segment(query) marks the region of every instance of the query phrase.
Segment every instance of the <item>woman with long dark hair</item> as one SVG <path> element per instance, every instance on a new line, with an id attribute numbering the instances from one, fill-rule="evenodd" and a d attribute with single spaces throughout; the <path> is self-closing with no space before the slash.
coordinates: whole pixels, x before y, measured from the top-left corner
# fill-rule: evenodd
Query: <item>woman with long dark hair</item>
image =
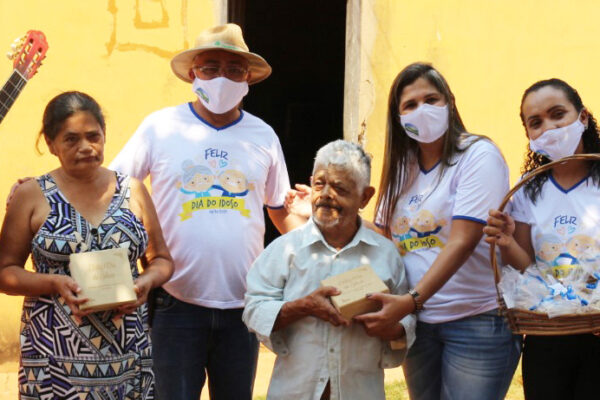
<path id="1" fill-rule="evenodd" d="M 410 287 L 410 295 L 396 296 L 375 294 L 370 297 L 382 301 L 383 307 L 380 312 L 359 317 L 368 327 L 397 321 L 408 313 L 416 312 L 418 318 L 416 342 L 409 351 L 403 367 L 411 399 L 503 399 L 508 388 L 520 353 L 520 339 L 512 334 L 497 309 L 494 281 L 488 255 L 489 246 L 482 238 L 485 219 L 490 208 L 497 207 L 508 188 L 508 170 L 500 151 L 488 138 L 468 133 L 457 109 L 454 96 L 442 75 L 429 64 L 416 63 L 408 66 L 397 76 L 390 90 L 384 164 L 378 199 L 376 223 L 385 235 L 393 239 L 403 255 Z"/>
<path id="2" fill-rule="evenodd" d="M 457 109 L 454 96 L 442 75 L 428 63 L 414 63 L 402 70 L 394 81 L 389 96 L 385 154 L 377 204 L 376 229 L 394 241 L 402 254 L 410 287 L 409 294 L 398 296 L 375 293 L 368 297 L 383 304 L 379 312 L 366 314 L 353 318 L 365 325 L 366 331 L 374 333 L 398 321 L 409 313 L 417 313 L 416 341 L 409 350 L 403 366 L 411 400 L 461 399 L 487 400 L 504 398 L 520 356 L 520 337 L 513 335 L 502 317 L 498 314 L 493 274 L 489 259 L 489 246 L 482 238 L 489 209 L 497 207 L 508 190 L 508 169 L 500 151 L 487 137 L 468 133 Z M 301 209 L 299 198 L 306 197 L 301 186 L 298 192 L 291 192 L 286 204 L 291 208 Z"/>
<path id="3" fill-rule="evenodd" d="M 600 231 L 600 161 L 574 160 L 554 167 L 536 176 L 514 195 L 510 214 L 491 209 L 486 229 L 487 241 L 498 245 L 504 262 L 522 270 L 535 263 L 540 269 L 560 279 L 566 277 L 585 262 L 598 263 L 600 252 L 597 242 Z M 520 113 L 529 141 L 529 149 L 522 171 L 525 175 L 540 166 L 573 154 L 600 153 L 600 139 L 596 120 L 584 105 L 577 91 L 564 81 L 557 79 L 538 81 L 526 90 L 522 99 Z M 600 338 L 591 334 L 577 335 L 545 336 L 525 335 L 522 370 L 526 400 L 585 399 L 598 397 L 596 380 L 600 373 Z"/>

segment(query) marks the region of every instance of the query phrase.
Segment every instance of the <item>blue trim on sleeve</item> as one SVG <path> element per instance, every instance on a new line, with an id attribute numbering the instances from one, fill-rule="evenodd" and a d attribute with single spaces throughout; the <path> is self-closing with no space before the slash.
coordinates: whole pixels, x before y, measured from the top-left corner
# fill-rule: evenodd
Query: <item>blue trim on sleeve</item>
<path id="1" fill-rule="evenodd" d="M 274 210 L 283 209 L 284 207 L 284 205 L 278 206 L 270 206 L 265 204 L 265 207 L 269 209 Z"/>
<path id="2" fill-rule="evenodd" d="M 573 190 L 586 181 L 592 175 L 590 174 L 589 174 L 580 181 L 576 183 L 568 189 L 564 189 L 554 178 L 552 174 L 549 174 L 549 178 L 550 180 L 558 190 L 566 194 Z"/>
<path id="3" fill-rule="evenodd" d="M 244 115 L 244 111 L 240 109 L 240 116 L 234 121 L 222 127 L 217 127 L 211 124 L 199 115 L 193 107 L 193 106 L 192 102 L 189 102 L 188 105 L 191 111 L 194 115 L 197 118 L 202 122 L 212 128 L 218 131 L 220 131 L 228 128 L 234 125 L 235 125 L 241 121 Z"/>
<path id="4" fill-rule="evenodd" d="M 458 215 L 452 217 L 452 220 L 466 220 L 476 222 L 485 225 L 487 225 L 487 222 L 483 220 L 476 218 L 468 216 Z"/>
<path id="5" fill-rule="evenodd" d="M 376 227 L 381 228 L 383 229 L 384 227 L 384 225 L 376 222 L 374 224 Z"/>

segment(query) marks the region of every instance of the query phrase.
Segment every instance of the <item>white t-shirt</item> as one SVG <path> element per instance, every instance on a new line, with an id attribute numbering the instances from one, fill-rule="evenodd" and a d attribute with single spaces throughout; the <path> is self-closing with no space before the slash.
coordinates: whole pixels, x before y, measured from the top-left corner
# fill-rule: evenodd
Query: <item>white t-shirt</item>
<path id="1" fill-rule="evenodd" d="M 272 208 L 281 208 L 290 184 L 283 155 L 278 138 L 271 127 L 253 115 L 243 111 L 238 120 L 222 128 L 213 127 L 196 113 L 190 102 L 157 111 L 147 117 L 109 167 L 140 179 L 151 176 L 152 196 L 167 245 L 174 260 L 174 275 L 163 287 L 172 295 L 181 300 L 206 307 L 225 309 L 243 307 L 247 271 L 264 246 L 264 224 L 263 205 Z"/>
<path id="2" fill-rule="evenodd" d="M 497 207 L 508 190 L 508 168 L 501 154 L 494 144 L 482 138 L 474 143 L 465 151 L 456 156 L 452 166 L 448 167 L 440 180 L 439 163 L 427 172 L 421 169 L 410 189 L 398 200 L 391 224 L 392 237 L 404 258 L 410 288 L 414 287 L 423 277 L 448 241 L 452 221 L 458 219 L 474 221 L 485 225 L 489 210 Z M 489 246 L 482 238 L 473 253 L 444 286 L 425 303 L 424 310 L 418 314 L 419 320 L 429 323 L 440 323 L 454 320 L 488 311 L 497 307 L 495 286 L 492 269 L 489 259 Z"/>
<path id="3" fill-rule="evenodd" d="M 522 187 L 513 197 L 511 214 L 516 221 L 531 225 L 531 237 L 537 265 L 542 271 L 550 273 L 559 278 L 563 277 L 575 267 L 583 263 L 597 262 L 600 257 L 600 189 L 593 182 L 592 177 L 587 177 L 570 188 L 562 188 L 551 176 L 543 185 L 534 205 L 526 195 Z"/>

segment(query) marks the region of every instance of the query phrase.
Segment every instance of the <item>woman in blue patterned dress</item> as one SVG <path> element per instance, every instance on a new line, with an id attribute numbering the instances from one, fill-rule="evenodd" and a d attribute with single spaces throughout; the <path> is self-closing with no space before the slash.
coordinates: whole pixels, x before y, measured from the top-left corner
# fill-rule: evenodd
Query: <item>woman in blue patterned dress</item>
<path id="1" fill-rule="evenodd" d="M 0 236 L 0 291 L 8 294 L 25 296 L 20 337 L 21 355 L 19 374 L 20 399 L 60 399 L 79 400 L 154 399 L 154 379 L 152 371 L 151 346 L 148 333 L 146 300 L 149 290 L 167 281 L 172 273 L 172 261 L 164 240 L 150 196 L 141 182 L 102 167 L 105 136 L 105 123 L 99 104 L 88 95 L 78 92 L 65 92 L 51 100 L 45 110 L 41 132 L 50 150 L 60 161 L 60 167 L 44 175 L 26 182 L 18 187 L 8 207 Z M 69 257 L 71 253 L 120 248 L 127 248 L 137 299 L 135 304 L 107 311 L 82 311 L 79 307 L 88 300 L 77 294 L 81 291 L 69 272 Z M 26 271 L 23 267 L 31 252 L 35 272 Z M 138 274 L 137 258 L 142 260 L 143 273 Z"/>

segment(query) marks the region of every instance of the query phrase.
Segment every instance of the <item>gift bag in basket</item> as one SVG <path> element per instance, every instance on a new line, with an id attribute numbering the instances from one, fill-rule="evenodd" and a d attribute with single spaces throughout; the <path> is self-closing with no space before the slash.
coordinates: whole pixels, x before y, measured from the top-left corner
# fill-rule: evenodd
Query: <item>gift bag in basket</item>
<path id="1" fill-rule="evenodd" d="M 540 300 L 539 304 L 526 309 L 513 306 L 511 301 L 511 307 L 507 307 L 500 285 L 501 280 L 503 275 L 498 264 L 495 244 L 491 244 L 490 255 L 498 297 L 499 308 L 508 321 L 512 331 L 516 334 L 547 335 L 564 335 L 590 333 L 600 333 L 600 310 L 596 307 L 587 307 L 587 301 L 572 290 L 572 287 L 563 286 L 559 281 L 555 280 L 542 278 L 541 274 L 537 274 L 537 268 L 533 267 L 532 272 L 524 271 L 529 276 L 517 277 L 522 282 L 530 278 L 533 286 L 537 285 L 548 290 L 547 297 L 551 303 L 554 293 L 559 300 L 561 295 L 565 300 L 565 304 L 579 304 L 581 308 L 572 308 L 573 312 L 558 316 L 550 315 L 546 312 L 539 311 L 544 309 L 544 297 Z M 560 164 L 567 163 L 572 160 L 585 160 L 600 161 L 600 154 L 577 154 L 541 166 L 532 171 L 510 190 L 501 203 L 499 210 L 503 211 L 511 198 L 520 188 L 529 182 L 536 176 L 545 172 Z M 589 287 L 600 292 L 600 285 L 597 280 L 600 276 L 600 265 L 585 265 L 586 272 L 595 270 L 596 282 L 590 279 Z M 514 278 L 515 271 L 511 278 Z"/>

